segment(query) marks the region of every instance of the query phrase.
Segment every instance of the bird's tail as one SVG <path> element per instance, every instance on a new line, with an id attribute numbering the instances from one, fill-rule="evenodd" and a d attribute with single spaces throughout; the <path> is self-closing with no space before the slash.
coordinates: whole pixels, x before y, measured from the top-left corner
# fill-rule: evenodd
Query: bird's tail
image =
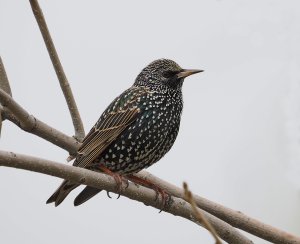
<path id="1" fill-rule="evenodd" d="M 86 186 L 75 199 L 74 202 L 74 206 L 78 206 L 85 202 L 97 194 L 102 190 L 100 189 L 95 188 L 87 186 Z"/>
<path id="2" fill-rule="evenodd" d="M 64 180 L 60 186 L 58 188 L 47 201 L 46 203 L 48 204 L 54 202 L 56 207 L 57 206 L 67 197 L 67 196 L 72 190 L 79 186 L 79 184 L 70 182 L 71 181 L 65 180 Z"/>

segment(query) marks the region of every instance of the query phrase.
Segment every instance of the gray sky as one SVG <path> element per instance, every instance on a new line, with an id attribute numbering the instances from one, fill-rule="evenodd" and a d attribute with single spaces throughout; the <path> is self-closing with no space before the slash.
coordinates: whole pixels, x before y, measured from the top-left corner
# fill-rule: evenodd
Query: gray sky
<path id="1" fill-rule="evenodd" d="M 57 1 L 40 1 L 40 2 L 66 73 L 72 86 L 87 132 L 112 99 L 132 84 L 135 78 L 142 68 L 155 59 L 164 57 L 173 59 L 183 67 L 205 69 L 204 73 L 188 78 L 184 85 L 184 109 L 180 133 L 174 147 L 160 162 L 150 168 L 149 172 L 180 186 L 185 179 L 195 193 L 240 211 L 274 226 L 300 234 L 299 162 L 300 158 L 299 140 L 300 110 L 300 46 L 300 1 L 281 1 L 277 0 L 231 1 L 227 0 L 179 1 Z M 73 207 L 73 200 L 79 190 L 74 191 L 58 209 L 44 203 L 62 180 L 56 178 L 14 169 L 0 168 L 0 191 L 1 195 L 0 214 L 0 243 L 89 243 L 150 243 L 166 241 L 176 243 L 213 243 L 209 233 L 190 222 L 142 205 L 122 197 L 118 200 L 107 198 L 104 192 L 78 208 Z M 10 80 L 14 98 L 36 117 L 71 136 L 73 129 L 68 110 L 28 1 L 0 0 L 0 52 Z M 66 152 L 32 135 L 27 134 L 8 122 L 4 123 L 0 143 L 1 149 L 43 157 L 65 163 Z M 255 243 L 267 243 L 262 240 Z"/>

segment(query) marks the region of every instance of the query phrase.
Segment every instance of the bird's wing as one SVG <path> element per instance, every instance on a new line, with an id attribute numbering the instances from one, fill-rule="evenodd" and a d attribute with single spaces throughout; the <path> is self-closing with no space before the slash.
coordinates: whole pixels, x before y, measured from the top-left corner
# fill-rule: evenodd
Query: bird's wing
<path id="1" fill-rule="evenodd" d="M 132 90 L 132 88 L 127 90 L 116 99 L 112 103 L 106 110 L 102 115 L 94 127 L 90 131 L 85 138 L 81 146 L 78 151 L 78 155 L 73 165 L 79 167 L 85 167 L 91 164 L 121 133 L 124 129 L 136 120 L 137 116 L 140 112 L 140 109 L 136 106 L 137 97 L 141 95 L 147 91 L 143 90 Z"/>

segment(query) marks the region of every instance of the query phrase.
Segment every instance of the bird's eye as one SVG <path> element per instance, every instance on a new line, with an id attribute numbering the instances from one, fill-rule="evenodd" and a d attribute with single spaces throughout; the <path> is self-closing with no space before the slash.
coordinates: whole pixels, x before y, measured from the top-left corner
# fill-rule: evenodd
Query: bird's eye
<path id="1" fill-rule="evenodd" d="M 165 78 L 169 78 L 175 75 L 177 72 L 173 71 L 172 71 L 168 70 L 170 71 L 165 71 L 163 74 L 163 75 Z"/>

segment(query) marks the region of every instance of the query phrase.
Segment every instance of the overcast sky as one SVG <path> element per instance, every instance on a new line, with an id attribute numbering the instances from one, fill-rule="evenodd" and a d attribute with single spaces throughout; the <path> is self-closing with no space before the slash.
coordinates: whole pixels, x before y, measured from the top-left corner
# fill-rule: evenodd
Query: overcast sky
<path id="1" fill-rule="evenodd" d="M 300 166 L 300 98 L 300 1 L 263 0 L 243 1 L 226 0 L 180 1 L 53 1 L 40 1 L 40 3 L 67 76 L 71 84 L 87 132 L 113 98 L 130 86 L 141 69 L 153 60 L 160 58 L 170 58 L 179 63 L 182 67 L 204 69 L 205 72 L 188 78 L 183 86 L 184 108 L 180 132 L 174 147 L 161 161 L 149 168 L 150 172 L 168 181 L 180 186 L 183 180 L 187 181 L 194 192 L 204 197 L 245 213 L 267 223 L 299 235 L 300 231 Z M 76 190 L 57 208 L 44 203 L 62 181 L 57 178 L 9 168 L 0 168 L 0 243 L 70 243 L 75 244 L 90 243 L 162 243 L 166 241 L 174 243 L 213 243 L 211 236 L 205 230 L 186 220 L 164 213 L 158 214 L 157 210 L 122 197 L 118 200 L 108 198 L 104 192 L 80 207 L 73 207 L 73 200 L 80 189 Z M 41 120 L 69 135 L 73 135 L 72 123 L 61 90 L 28 1 L 0 0 L 0 53 L 10 80 L 14 98 L 32 114 Z M 65 151 L 41 139 L 26 133 L 10 123 L 4 122 L 0 143 L 1 149 L 42 157 L 64 163 L 68 155 Z M 267 242 L 254 239 L 258 244 Z"/>

